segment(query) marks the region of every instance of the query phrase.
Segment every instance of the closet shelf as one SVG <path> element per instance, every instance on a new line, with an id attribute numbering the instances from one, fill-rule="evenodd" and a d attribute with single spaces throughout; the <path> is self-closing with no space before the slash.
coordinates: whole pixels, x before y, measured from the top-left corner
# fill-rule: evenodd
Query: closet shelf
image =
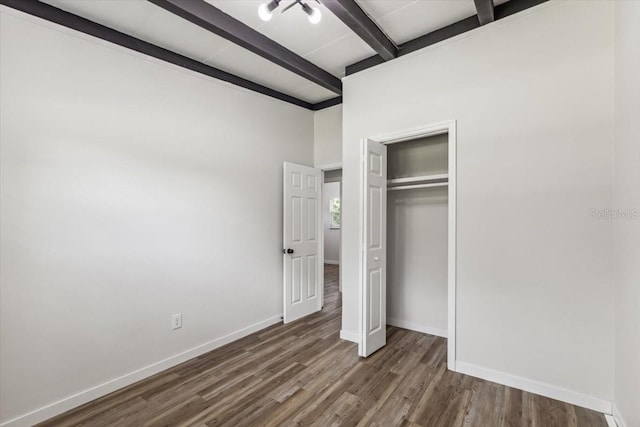
<path id="1" fill-rule="evenodd" d="M 446 182 L 438 182 L 421 184 L 409 185 L 402 185 L 390 187 L 387 188 L 388 191 L 392 191 L 405 190 L 422 188 L 441 187 L 448 186 L 448 182 L 444 181 Z"/>
<path id="2" fill-rule="evenodd" d="M 389 191 L 405 190 L 422 188 L 441 187 L 448 185 L 448 173 L 438 174 L 390 179 L 387 182 Z"/>
<path id="3" fill-rule="evenodd" d="M 436 174 L 401 178 L 391 179 L 387 181 L 388 189 L 390 191 L 424 188 L 448 186 L 448 173 L 443 174 Z"/>
<path id="4" fill-rule="evenodd" d="M 443 181 L 448 180 L 448 173 L 442 174 L 436 174 L 420 176 L 407 177 L 403 178 L 389 179 L 387 182 L 388 185 L 399 185 L 406 184 L 425 183 L 429 183 Z"/>

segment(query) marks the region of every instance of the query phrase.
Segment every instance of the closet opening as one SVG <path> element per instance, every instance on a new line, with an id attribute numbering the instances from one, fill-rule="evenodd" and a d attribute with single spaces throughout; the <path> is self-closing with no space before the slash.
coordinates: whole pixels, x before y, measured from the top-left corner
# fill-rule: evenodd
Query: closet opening
<path id="1" fill-rule="evenodd" d="M 387 248 L 386 252 L 387 266 L 386 278 L 387 286 L 387 324 L 424 333 L 443 337 L 447 337 L 448 213 L 448 134 L 440 134 L 387 145 Z"/>
<path id="2" fill-rule="evenodd" d="M 456 226 L 455 121 L 444 123 L 385 136 L 363 140 L 362 236 L 360 295 L 360 333 L 359 354 L 365 358 L 386 344 L 386 326 L 390 325 L 438 336 L 448 338 L 448 369 L 455 369 L 455 282 Z"/>

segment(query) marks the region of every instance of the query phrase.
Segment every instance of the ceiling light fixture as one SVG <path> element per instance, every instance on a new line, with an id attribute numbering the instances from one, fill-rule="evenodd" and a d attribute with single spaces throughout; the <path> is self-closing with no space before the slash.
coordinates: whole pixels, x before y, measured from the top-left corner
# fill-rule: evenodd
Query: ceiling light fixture
<path id="1" fill-rule="evenodd" d="M 308 19 L 310 23 L 315 24 L 319 23 L 321 19 L 321 13 L 319 9 L 315 7 L 310 7 L 308 4 L 300 2 L 300 4 L 304 12 L 308 15 Z"/>
<path id="2" fill-rule="evenodd" d="M 289 5 L 281 11 L 282 14 L 298 3 L 307 15 L 307 16 L 310 23 L 315 24 L 319 23 L 322 17 L 320 9 L 316 7 L 312 7 L 300 0 L 295 0 Z M 271 20 L 274 10 L 278 7 L 281 0 L 272 0 L 268 2 L 261 4 L 258 9 L 258 15 L 263 21 L 267 21 Z M 317 2 L 320 4 L 319 0 L 314 0 Z"/>
<path id="3" fill-rule="evenodd" d="M 281 0 L 272 0 L 267 3 L 261 4 L 258 9 L 258 14 L 260 18 L 264 21 L 268 21 L 272 18 L 273 14 L 273 10 L 277 8 Z"/>

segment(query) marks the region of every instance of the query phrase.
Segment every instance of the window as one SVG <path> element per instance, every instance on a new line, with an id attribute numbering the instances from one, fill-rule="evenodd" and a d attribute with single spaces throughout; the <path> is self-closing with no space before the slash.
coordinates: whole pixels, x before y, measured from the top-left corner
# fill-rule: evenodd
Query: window
<path id="1" fill-rule="evenodd" d="M 339 229 L 341 221 L 340 206 L 340 198 L 335 198 L 330 200 L 329 206 L 331 223 L 330 224 L 330 229 Z"/>

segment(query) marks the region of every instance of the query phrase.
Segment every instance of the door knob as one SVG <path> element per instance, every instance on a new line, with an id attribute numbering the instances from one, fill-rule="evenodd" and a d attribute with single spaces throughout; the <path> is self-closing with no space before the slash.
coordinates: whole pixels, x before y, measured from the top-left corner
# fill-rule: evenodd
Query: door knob
<path id="1" fill-rule="evenodd" d="M 379 258 L 378 257 L 374 257 L 374 261 L 377 261 L 375 262 L 379 261 Z"/>
<path id="2" fill-rule="evenodd" d="M 283 249 L 283 254 L 290 254 L 294 253 L 294 250 L 289 248 L 290 249 Z"/>

